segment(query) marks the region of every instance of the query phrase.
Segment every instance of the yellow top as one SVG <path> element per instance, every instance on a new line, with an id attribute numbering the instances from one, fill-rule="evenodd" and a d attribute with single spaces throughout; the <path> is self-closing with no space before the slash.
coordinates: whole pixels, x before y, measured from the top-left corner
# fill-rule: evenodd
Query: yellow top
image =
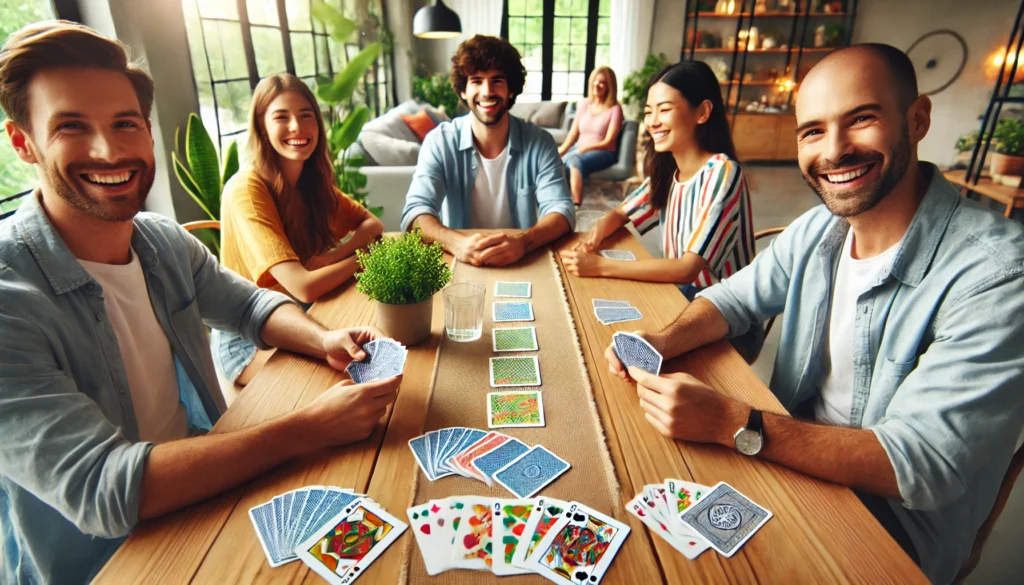
<path id="1" fill-rule="evenodd" d="M 221 261 L 223 265 L 261 287 L 288 293 L 269 272 L 271 267 L 282 262 L 300 260 L 288 239 L 275 203 L 275 199 L 266 183 L 251 169 L 242 169 L 227 182 L 222 195 L 221 220 Z M 334 188 L 340 204 L 331 226 L 334 237 L 339 241 L 371 215 L 366 209 Z"/>

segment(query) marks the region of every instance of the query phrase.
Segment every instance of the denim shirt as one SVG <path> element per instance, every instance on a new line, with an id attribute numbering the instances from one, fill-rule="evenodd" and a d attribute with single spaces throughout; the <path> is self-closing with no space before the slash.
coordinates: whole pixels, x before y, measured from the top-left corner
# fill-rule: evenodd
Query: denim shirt
<path id="1" fill-rule="evenodd" d="M 36 194 L 27 198 L 16 214 L 0 223 L 0 427 L 4 430 L 0 448 L 0 582 L 7 584 L 87 583 L 137 523 L 144 464 L 153 444 L 139 441 L 139 430 L 116 336 L 105 310 L 102 287 L 78 263 L 44 213 Z M 132 245 L 140 260 L 153 309 L 173 351 L 182 397 L 191 427 L 204 428 L 215 422 L 225 408 L 203 324 L 239 333 L 264 347 L 258 333 L 269 314 L 289 298 L 260 288 L 221 267 L 204 246 L 169 219 L 143 212 L 135 218 Z"/>
<path id="2" fill-rule="evenodd" d="M 408 230 L 417 216 L 426 214 L 439 217 L 442 224 L 451 229 L 467 229 L 478 227 L 471 225 L 471 210 L 473 190 L 479 167 L 469 114 L 439 125 L 427 135 L 420 150 L 418 161 L 408 193 L 401 221 L 402 231 Z M 572 228 L 576 225 L 574 208 L 564 173 L 564 167 L 553 138 L 549 132 L 509 114 L 509 157 L 506 176 L 509 205 L 516 229 L 530 229 L 541 217 L 554 212 L 564 216 Z"/>
<path id="3" fill-rule="evenodd" d="M 969 554 L 977 531 L 991 510 L 1024 420 L 1024 228 L 962 197 L 933 164 L 920 163 L 930 186 L 890 265 L 876 284 L 858 298 L 853 330 L 854 370 L 851 426 L 872 430 L 892 463 L 902 500 L 888 501 L 917 549 L 924 572 L 935 583 L 950 583 Z M 740 335 L 751 326 L 781 313 L 782 334 L 770 388 L 790 412 L 818 396 L 827 365 L 825 360 L 833 282 L 849 224 L 820 205 L 797 219 L 746 267 L 732 277 L 698 294 L 715 304 L 728 322 L 730 336 Z"/>

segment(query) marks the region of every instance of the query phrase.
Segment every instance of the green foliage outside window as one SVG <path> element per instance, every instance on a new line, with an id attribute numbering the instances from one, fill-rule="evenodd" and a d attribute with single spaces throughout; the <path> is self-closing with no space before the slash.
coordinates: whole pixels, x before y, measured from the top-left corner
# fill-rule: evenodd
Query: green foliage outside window
<path id="1" fill-rule="evenodd" d="M 361 269 L 356 275 L 358 290 L 377 302 L 388 304 L 413 304 L 426 300 L 440 290 L 451 280 L 452 272 L 443 259 L 443 252 L 439 243 L 427 244 L 423 242 L 419 228 L 395 238 L 385 238 L 369 245 L 369 252 L 357 251 L 357 261 Z"/>
<path id="2" fill-rule="evenodd" d="M 427 77 L 414 76 L 412 94 L 415 99 L 425 102 L 437 108 L 442 108 L 449 117 L 454 117 L 459 107 L 460 99 L 452 87 L 447 74 L 436 73 Z"/>

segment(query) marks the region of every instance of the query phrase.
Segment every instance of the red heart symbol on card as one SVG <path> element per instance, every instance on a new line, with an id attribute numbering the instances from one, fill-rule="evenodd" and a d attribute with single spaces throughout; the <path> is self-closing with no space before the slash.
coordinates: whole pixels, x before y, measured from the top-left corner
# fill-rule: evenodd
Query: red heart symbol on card
<path id="1" fill-rule="evenodd" d="M 421 532 L 427 535 L 430 535 L 431 531 L 430 525 L 429 524 L 425 524 L 420 527 Z"/>
<path id="2" fill-rule="evenodd" d="M 437 513 L 441 508 L 434 504 L 430 509 L 431 512 Z"/>
<path id="3" fill-rule="evenodd" d="M 520 524 L 516 526 L 515 526 L 512 531 L 514 535 L 518 536 L 522 536 L 525 526 L 524 524 Z"/>

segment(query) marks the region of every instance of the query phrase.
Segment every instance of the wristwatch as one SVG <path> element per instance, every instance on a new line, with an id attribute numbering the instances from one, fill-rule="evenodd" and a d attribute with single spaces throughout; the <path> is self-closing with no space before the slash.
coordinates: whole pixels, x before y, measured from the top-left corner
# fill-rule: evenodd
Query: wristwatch
<path id="1" fill-rule="evenodd" d="M 736 449 L 739 453 L 749 456 L 755 456 L 762 450 L 764 442 L 762 426 L 762 412 L 752 408 L 747 422 L 745 426 L 739 429 L 734 436 L 734 441 Z"/>

